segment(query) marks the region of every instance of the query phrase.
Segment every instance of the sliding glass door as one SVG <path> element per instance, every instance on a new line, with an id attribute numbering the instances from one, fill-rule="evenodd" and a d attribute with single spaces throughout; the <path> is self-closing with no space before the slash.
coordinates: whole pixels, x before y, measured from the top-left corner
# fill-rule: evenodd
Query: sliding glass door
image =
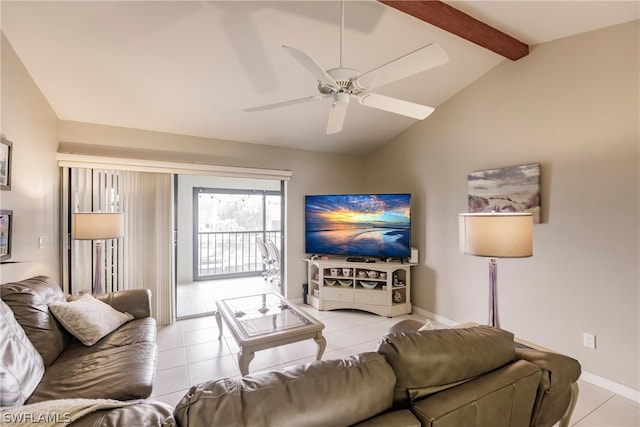
<path id="1" fill-rule="evenodd" d="M 209 280 L 223 278 L 261 275 L 264 270 L 261 253 L 256 243 L 257 238 L 274 243 L 278 250 L 282 251 L 282 216 L 283 208 L 281 191 L 224 189 L 220 188 L 193 187 L 193 222 L 194 226 L 193 269 L 194 280 Z"/>

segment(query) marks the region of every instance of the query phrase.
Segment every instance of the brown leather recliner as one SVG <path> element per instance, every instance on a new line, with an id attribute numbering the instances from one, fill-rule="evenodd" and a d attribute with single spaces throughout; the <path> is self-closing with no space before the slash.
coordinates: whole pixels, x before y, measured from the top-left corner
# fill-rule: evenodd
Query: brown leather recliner
<path id="1" fill-rule="evenodd" d="M 550 405 L 540 404 L 539 393 L 544 391 L 545 376 L 542 371 L 550 369 L 557 375 L 576 381 L 579 374 L 579 363 L 567 357 L 547 365 L 549 357 L 541 352 L 535 354 L 542 366 L 517 357 L 512 334 L 503 330 L 481 326 L 470 328 L 419 332 L 413 331 L 389 333 L 382 339 L 377 353 L 364 353 L 341 360 L 318 361 L 277 371 L 259 373 L 240 378 L 218 380 L 202 383 L 191 388 L 176 407 L 174 415 L 181 426 L 199 427 L 204 424 L 226 426 L 339 426 L 356 425 L 360 427 L 392 426 L 495 427 L 550 426 L 561 418 L 568 404 L 559 394 L 544 397 L 548 403 L 558 398 L 557 411 Z"/>
<path id="2" fill-rule="evenodd" d="M 514 342 L 513 335 L 508 331 L 509 339 L 505 342 L 492 341 L 490 337 L 482 337 L 486 332 L 498 329 L 482 326 L 460 329 L 448 329 L 419 332 L 423 324 L 414 320 L 404 320 L 393 326 L 386 338 L 388 345 L 382 344 L 381 351 L 390 355 L 392 366 L 407 370 L 407 360 L 418 365 L 424 370 L 432 370 L 442 372 L 437 365 L 439 359 L 446 359 L 448 363 L 459 364 L 459 367 L 451 370 L 457 372 L 468 368 L 474 363 L 482 363 L 481 353 L 496 358 L 500 353 L 511 358 L 514 354 L 516 363 L 527 362 L 536 366 L 540 371 L 535 398 L 529 417 L 529 426 L 534 427 L 550 427 L 559 422 L 561 427 L 568 426 L 578 395 L 577 381 L 581 373 L 581 366 L 577 360 L 558 353 L 536 350 Z M 406 386 L 402 393 L 418 408 L 427 404 L 427 400 L 421 403 L 416 402 L 416 397 L 432 394 L 435 399 L 443 400 L 442 395 L 436 396 L 432 385 L 427 380 L 432 374 L 422 379 L 415 377 L 416 371 L 411 371 L 411 384 L 421 384 L 417 391 Z M 406 346 L 419 340 L 420 346 L 428 349 L 424 357 L 414 360 L 416 353 Z M 474 402 L 475 410 L 480 414 L 483 410 L 481 406 Z M 397 343 L 397 336 L 407 336 L 406 340 L 401 340 L 401 345 Z M 467 336 L 467 330 L 478 336 Z M 439 386 L 443 389 L 452 388 L 450 386 Z M 523 404 L 518 403 L 519 410 Z M 434 381 L 441 384 L 445 381 Z M 465 331 L 462 336 L 459 331 Z"/>

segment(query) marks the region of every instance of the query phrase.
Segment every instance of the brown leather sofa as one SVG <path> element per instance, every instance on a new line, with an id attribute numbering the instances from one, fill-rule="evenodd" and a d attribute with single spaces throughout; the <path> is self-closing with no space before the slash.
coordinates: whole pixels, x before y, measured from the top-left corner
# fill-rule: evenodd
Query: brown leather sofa
<path id="1" fill-rule="evenodd" d="M 571 386 L 580 376 L 579 362 L 565 356 L 532 350 L 525 355 L 517 355 L 513 333 L 480 325 L 472 328 L 423 331 L 395 331 L 383 337 L 377 352 L 364 353 L 341 360 L 319 361 L 274 372 L 259 373 L 241 378 L 224 379 L 202 383 L 191 388 L 178 404 L 174 413 L 179 425 L 194 427 L 205 425 L 220 426 L 341 426 L 356 425 L 360 427 L 384 426 L 495 427 L 551 426 L 562 418 L 571 407 Z"/>
<path id="2" fill-rule="evenodd" d="M 0 404 L 3 408 L 62 399 L 110 399 L 128 402 L 120 408 L 93 411 L 72 425 L 135 425 L 144 419 L 144 425 L 169 425 L 173 424 L 172 407 L 161 402 L 137 401 L 148 397 L 152 391 L 157 362 L 156 323 L 150 315 L 150 292 L 146 290 L 132 290 L 100 295 L 96 297 L 119 311 L 129 313 L 135 317 L 91 346 L 85 346 L 64 329 L 49 311 L 49 303 L 67 301 L 60 286 L 48 277 L 40 276 L 18 282 L 0 285 Z M 23 420 L 17 415 L 13 418 L 3 413 L 5 422 Z"/>
<path id="3" fill-rule="evenodd" d="M 400 427 L 423 426 L 550 427 L 571 412 L 571 391 L 580 374 L 580 364 L 573 359 L 554 353 L 517 349 L 511 332 L 482 326 L 472 328 L 418 331 L 419 322 L 401 322 L 382 338 L 377 352 L 363 353 L 339 360 L 318 361 L 275 371 L 258 373 L 239 378 L 218 379 L 193 386 L 175 408 L 145 398 L 151 393 L 156 362 L 155 321 L 150 316 L 149 291 L 128 291 L 100 296 L 102 300 L 120 311 L 132 313 L 135 318 L 88 348 L 69 335 L 49 312 L 48 304 L 66 299 L 57 284 L 44 276 L 0 286 L 0 404 L 20 409 L 23 403 L 45 404 L 71 398 L 114 399 L 123 403 L 110 409 L 99 407 L 73 419 L 71 427 L 162 426 L 319 426 Z M 0 411 L 0 418 L 9 425 L 13 415 Z M 31 353 L 26 348 L 25 341 L 33 342 Z M 6 381 L 12 375 L 22 381 Z"/>

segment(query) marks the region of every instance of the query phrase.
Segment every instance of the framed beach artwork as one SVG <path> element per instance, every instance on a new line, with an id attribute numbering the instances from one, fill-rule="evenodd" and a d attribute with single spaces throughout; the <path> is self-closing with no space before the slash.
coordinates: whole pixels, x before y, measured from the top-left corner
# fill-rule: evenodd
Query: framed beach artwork
<path id="1" fill-rule="evenodd" d="M 13 210 L 0 210 L 0 262 L 5 261 L 11 258 L 11 240 L 12 230 Z"/>
<path id="2" fill-rule="evenodd" d="M 540 188 L 541 165 L 537 163 L 475 172 L 468 175 L 468 209 L 470 213 L 481 212 L 529 212 L 533 214 L 533 223 L 541 223 Z"/>
<path id="3" fill-rule="evenodd" d="M 11 190 L 11 167 L 12 147 L 12 143 L 1 136 L 0 143 L 0 190 Z"/>

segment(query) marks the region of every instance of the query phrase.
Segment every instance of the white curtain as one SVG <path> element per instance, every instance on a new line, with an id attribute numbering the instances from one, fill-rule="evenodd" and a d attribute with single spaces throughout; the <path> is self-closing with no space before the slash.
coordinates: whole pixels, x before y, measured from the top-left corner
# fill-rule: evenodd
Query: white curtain
<path id="1" fill-rule="evenodd" d="M 143 288 L 150 289 L 152 293 L 152 313 L 159 325 L 172 323 L 175 319 L 173 300 L 174 287 L 172 279 L 174 270 L 173 261 L 172 174 L 121 171 L 122 181 L 122 206 L 125 217 L 124 257 L 122 268 L 123 276 L 123 289 L 134 289 Z"/>

